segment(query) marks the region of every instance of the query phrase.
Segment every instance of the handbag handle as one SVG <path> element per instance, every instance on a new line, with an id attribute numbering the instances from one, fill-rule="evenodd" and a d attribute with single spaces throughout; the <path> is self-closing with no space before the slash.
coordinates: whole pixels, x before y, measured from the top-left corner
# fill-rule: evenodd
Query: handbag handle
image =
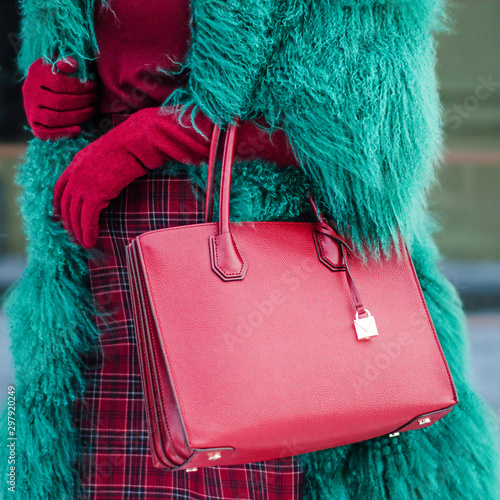
<path id="1" fill-rule="evenodd" d="M 208 165 L 206 190 L 205 207 L 205 223 L 212 222 L 213 216 L 214 195 L 215 175 L 215 166 L 217 154 L 221 133 L 220 127 L 215 123 L 212 131 Z"/>
<path id="2" fill-rule="evenodd" d="M 230 230 L 230 207 L 231 181 L 237 131 L 240 121 L 239 117 L 235 117 L 235 123 L 228 126 L 225 139 L 220 186 L 218 235 L 211 238 L 210 246 L 212 258 L 212 268 L 223 280 L 228 281 L 240 280 L 244 278 L 247 268 L 246 262 L 237 245 L 236 239 Z M 212 131 L 207 174 L 205 209 L 205 223 L 212 222 L 213 215 L 215 166 L 221 133 L 220 127 L 215 123 Z M 322 232 L 329 228 L 327 236 L 333 235 L 339 239 L 338 243 L 343 243 L 347 246 L 346 242 L 329 227 L 326 220 L 319 211 L 310 193 L 309 200 L 319 224 L 323 227 Z M 327 254 L 332 245 L 322 244 L 320 248 L 325 249 Z M 335 246 L 336 262 L 340 253 L 336 244 Z M 344 269 L 343 265 L 334 266 L 332 262 L 328 262 L 337 269 Z"/>
<path id="3" fill-rule="evenodd" d="M 248 265 L 238 246 L 235 236 L 231 233 L 230 218 L 230 202 L 232 169 L 235 149 L 235 141 L 240 120 L 238 116 L 233 124 L 229 125 L 226 133 L 224 149 L 220 187 L 218 235 L 210 237 L 210 249 L 212 270 L 224 281 L 236 281 L 243 280 L 248 269 Z M 313 236 L 319 260 L 332 271 L 345 271 L 350 291 L 358 316 L 366 315 L 366 311 L 350 271 L 347 260 L 347 253 L 352 251 L 348 244 L 328 223 L 319 210 L 311 193 L 309 193 L 309 200 L 317 221 L 314 228 Z M 205 222 L 211 222 L 213 212 L 214 178 L 216 155 L 220 137 L 220 128 L 215 124 L 212 135 L 207 176 L 206 205 Z"/>
<path id="4" fill-rule="evenodd" d="M 233 281 L 242 280 L 247 272 L 248 266 L 237 245 L 235 237 L 230 231 L 230 194 L 232 167 L 234 156 L 235 141 L 237 128 L 240 121 L 237 117 L 234 125 L 228 126 L 225 139 L 220 188 L 218 234 L 211 237 L 209 243 L 212 269 L 223 281 Z M 207 192 L 205 221 L 211 220 L 213 209 L 213 193 L 215 162 L 220 133 L 218 126 L 214 125 L 211 144 L 207 177 Z"/>
<path id="5" fill-rule="evenodd" d="M 211 135 L 211 140 L 207 173 L 205 205 L 205 210 L 204 223 L 210 223 L 213 219 L 214 195 L 215 177 L 215 167 L 221 134 L 221 128 L 215 123 Z M 309 192 L 309 201 L 313 211 L 318 221 L 321 222 L 328 223 L 326 219 L 319 210 L 311 194 Z M 236 118 L 236 123 L 239 124 L 240 119 Z M 232 140 L 234 141 L 235 137 L 233 136 Z"/>
<path id="6" fill-rule="evenodd" d="M 215 175 L 215 166 L 219 144 L 220 143 L 221 131 L 220 127 L 215 123 L 211 135 L 211 140 L 207 173 L 206 192 L 205 202 L 204 221 L 206 223 L 212 222 L 213 218 L 214 197 Z M 319 210 L 311 194 L 309 194 L 309 202 L 318 221 L 327 223 L 326 219 Z"/>

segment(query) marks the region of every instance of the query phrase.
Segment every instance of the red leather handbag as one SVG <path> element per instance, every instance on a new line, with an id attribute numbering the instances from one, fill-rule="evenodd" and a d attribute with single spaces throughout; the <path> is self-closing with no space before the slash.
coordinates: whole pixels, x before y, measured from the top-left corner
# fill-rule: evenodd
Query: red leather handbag
<path id="1" fill-rule="evenodd" d="M 174 470 L 262 461 L 324 449 L 429 426 L 449 412 L 457 402 L 456 391 L 407 250 L 401 247 L 402 258 L 363 262 L 316 210 L 317 222 L 254 222 L 230 223 L 229 199 L 237 123 L 227 128 L 222 168 L 219 223 L 211 222 L 214 163 L 221 130 L 214 128 L 208 174 L 206 223 L 156 230 L 139 235 L 127 248 L 127 260 L 152 454 L 155 466 Z"/>

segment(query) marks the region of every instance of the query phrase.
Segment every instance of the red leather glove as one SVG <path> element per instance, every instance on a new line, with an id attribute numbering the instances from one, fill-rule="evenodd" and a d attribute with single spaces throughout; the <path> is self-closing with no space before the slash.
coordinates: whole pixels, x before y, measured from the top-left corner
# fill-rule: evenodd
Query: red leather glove
<path id="1" fill-rule="evenodd" d="M 31 65 L 22 88 L 25 109 L 28 121 L 35 136 L 43 140 L 55 140 L 65 137 L 73 138 L 81 133 L 81 124 L 90 119 L 94 112 L 93 104 L 96 99 L 96 83 L 91 81 L 82 82 L 77 78 L 71 75 L 77 71 L 78 63 L 74 58 L 68 58 L 57 62 L 54 71 L 51 64 L 45 63 L 41 57 Z"/>
<path id="2" fill-rule="evenodd" d="M 79 152 L 56 183 L 54 198 L 54 213 L 61 216 L 65 228 L 75 236 L 77 242 L 87 249 L 93 247 L 97 239 L 99 214 L 126 186 L 152 169 L 162 166 L 166 161 L 175 160 L 186 164 L 195 165 L 208 161 L 210 140 L 204 138 L 192 128 L 188 111 L 182 118 L 183 127 L 178 124 L 178 114 L 159 114 L 159 108 L 148 108 L 139 111 Z M 298 165 L 284 131 L 275 131 L 272 136 L 273 144 L 269 142 L 268 133 L 262 131 L 251 122 L 241 122 L 237 138 L 240 149 L 235 150 L 235 158 L 241 161 L 262 158 L 282 166 Z M 208 139 L 212 136 L 213 123 L 202 112 L 195 116 L 195 123 Z M 218 156 L 222 156 L 222 144 Z"/>

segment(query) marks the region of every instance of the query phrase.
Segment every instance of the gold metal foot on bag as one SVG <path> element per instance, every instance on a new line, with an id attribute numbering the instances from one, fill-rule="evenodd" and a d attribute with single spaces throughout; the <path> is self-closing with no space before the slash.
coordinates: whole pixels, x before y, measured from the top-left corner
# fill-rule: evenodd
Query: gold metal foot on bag
<path id="1" fill-rule="evenodd" d="M 188 472 L 193 472 L 198 470 L 198 468 L 194 467 L 196 468 L 191 468 L 185 469 L 187 473 Z"/>
<path id="2" fill-rule="evenodd" d="M 395 432 L 390 434 L 389 433 L 389 437 L 396 437 L 400 435 L 400 433 L 399 432 Z"/>
<path id="3" fill-rule="evenodd" d="M 431 419 L 427 417 L 425 418 L 419 419 L 418 422 L 419 425 L 423 425 L 427 424 L 431 422 Z"/>

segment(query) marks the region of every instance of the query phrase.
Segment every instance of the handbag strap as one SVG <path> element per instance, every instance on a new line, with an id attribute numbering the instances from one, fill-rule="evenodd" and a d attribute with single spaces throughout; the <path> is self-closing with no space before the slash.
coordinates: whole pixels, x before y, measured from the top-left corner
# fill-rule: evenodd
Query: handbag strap
<path id="1" fill-rule="evenodd" d="M 220 189 L 218 234 L 210 238 L 212 269 L 225 281 L 242 280 L 246 273 L 248 266 L 234 236 L 231 232 L 230 217 L 230 203 L 232 170 L 235 150 L 235 142 L 240 119 L 236 118 L 234 124 L 229 125 L 226 133 L 222 166 Z M 342 265 L 333 265 L 327 254 L 320 257 L 320 261 L 334 271 L 345 270 L 346 277 L 351 295 L 358 317 L 364 316 L 368 314 L 363 305 L 359 291 L 356 286 L 348 264 L 348 253 L 353 252 L 348 244 L 332 227 L 321 213 L 311 193 L 309 193 L 309 200 L 317 221 L 315 228 L 316 237 L 329 239 L 336 243 L 342 255 Z M 220 128 L 215 124 L 212 137 L 207 178 L 206 222 L 211 221 L 213 210 L 214 177 L 216 154 L 220 136 Z M 322 252 L 326 251 L 322 244 Z M 326 247 L 332 249 L 331 245 Z"/>
<path id="2" fill-rule="evenodd" d="M 212 131 L 207 174 L 206 194 L 205 203 L 205 223 L 212 222 L 213 218 L 214 195 L 215 175 L 215 165 L 217 156 L 217 152 L 220 140 L 221 128 L 215 123 Z"/>
<path id="3" fill-rule="evenodd" d="M 220 142 L 221 132 L 221 128 L 215 123 L 211 135 L 211 141 L 209 155 L 207 174 L 205 206 L 205 215 L 204 219 L 206 223 L 212 222 L 213 218 L 214 197 L 215 175 L 215 168 L 218 150 Z M 318 221 L 327 224 L 329 223 L 319 210 L 311 193 L 309 193 L 309 202 L 312 208 L 314 214 Z M 226 174 L 226 180 L 231 178 L 231 173 Z M 351 251 L 347 243 L 342 239 L 344 245 Z M 235 138 L 235 131 L 231 140 L 234 144 Z M 236 117 L 236 125 L 238 125 L 240 120 Z M 232 172 L 232 157 L 231 159 L 231 170 Z M 234 153 L 234 146 L 232 146 L 233 150 Z M 341 238 L 337 235 L 340 240 Z"/>
<path id="4" fill-rule="evenodd" d="M 222 166 L 220 187 L 219 222 L 219 234 L 230 233 L 230 206 L 231 184 L 232 172 L 235 148 L 235 140 L 239 123 L 239 119 L 236 119 L 236 123 L 229 126 L 226 136 L 225 143 Z"/>

